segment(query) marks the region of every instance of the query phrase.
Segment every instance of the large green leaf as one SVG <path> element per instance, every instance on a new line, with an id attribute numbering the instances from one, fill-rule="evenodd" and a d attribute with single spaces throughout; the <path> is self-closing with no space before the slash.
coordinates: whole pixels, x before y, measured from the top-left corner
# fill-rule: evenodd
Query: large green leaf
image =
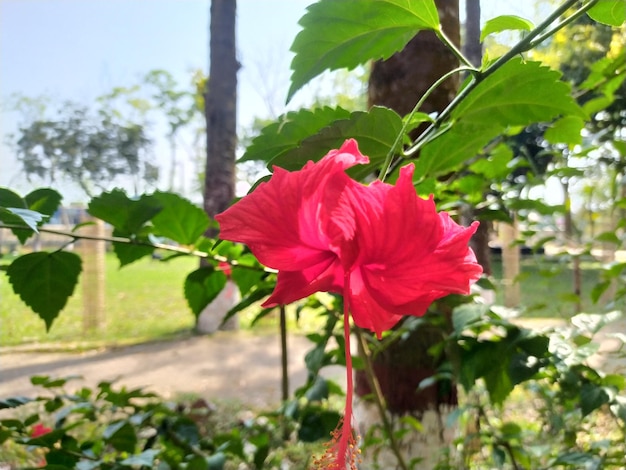
<path id="1" fill-rule="evenodd" d="M 125 192 L 119 189 L 114 189 L 113 191 L 104 193 L 99 196 L 92 199 L 87 207 L 90 214 L 112 225 L 123 236 L 130 236 L 138 233 L 145 223 L 153 218 L 162 208 L 161 204 L 153 196 L 143 195 L 138 199 L 130 199 Z"/>
<path id="2" fill-rule="evenodd" d="M 529 62 L 514 58 L 478 84 L 452 112 L 450 120 L 454 123 L 450 130 L 425 145 L 416 164 L 416 176 L 426 178 L 450 171 L 458 165 L 473 158 L 486 144 L 512 126 L 524 126 L 537 122 L 548 122 L 560 116 L 573 116 L 584 119 L 585 114 L 572 97 L 570 86 L 560 80 L 560 73 L 542 65 L 538 62 Z"/>
<path id="3" fill-rule="evenodd" d="M 299 145 L 303 139 L 320 131 L 319 130 L 337 120 L 350 118 L 350 112 L 341 108 L 322 107 L 312 110 L 303 109 L 289 112 L 279 117 L 277 121 L 265 127 L 257 137 L 253 139 L 251 144 L 239 161 L 245 161 L 254 160 L 268 162 Z"/>
<path id="4" fill-rule="evenodd" d="M 307 12 L 298 23 L 304 28 L 296 37 L 290 49 L 296 54 L 291 65 L 293 71 L 287 101 L 291 99 L 296 92 L 312 79 L 326 70 L 334 70 L 343 68 L 352 69 L 371 60 L 386 59 L 396 52 L 401 50 L 418 31 L 427 29 L 436 30 L 440 28 L 438 13 L 433 0 L 321 0 L 307 7 Z"/>
<path id="5" fill-rule="evenodd" d="M 157 192 L 152 196 L 162 205 L 162 210 L 155 215 L 152 222 L 156 230 L 156 235 L 165 237 L 181 244 L 188 245 L 194 244 L 205 231 L 209 225 L 209 219 L 204 210 L 193 204 L 188 200 L 173 193 Z"/>
<path id="6" fill-rule="evenodd" d="M 215 299 L 225 286 L 227 281 L 227 277 L 223 272 L 215 270 L 212 266 L 208 266 L 199 268 L 188 275 L 185 281 L 184 288 L 185 297 L 192 311 L 197 317 L 208 304 Z"/>
<path id="7" fill-rule="evenodd" d="M 416 178 L 427 178 L 443 173 L 459 164 L 472 158 L 501 131 L 500 127 L 493 125 L 489 126 L 480 123 L 462 122 L 457 123 L 449 130 L 425 146 L 416 162 L 415 174 Z"/>
<path id="8" fill-rule="evenodd" d="M 626 2 L 623 0 L 601 0 L 587 12 L 592 19 L 598 22 L 612 26 L 621 26 L 626 20 Z"/>
<path id="9" fill-rule="evenodd" d="M 271 162 L 275 165 L 290 170 L 298 170 L 309 160 L 316 161 L 322 158 L 329 150 L 339 148 L 347 138 L 355 138 L 358 142 L 359 148 L 362 153 L 370 157 L 370 165 L 358 165 L 349 172 L 356 177 L 369 174 L 375 166 L 380 165 L 385 158 L 402 128 L 402 118 L 392 110 L 382 107 L 373 107 L 367 112 L 359 111 L 351 113 L 350 118 L 333 122 L 330 126 L 321 129 L 318 133 L 303 140 L 299 146 L 283 153 Z"/>
<path id="10" fill-rule="evenodd" d="M 481 31 L 480 40 L 482 43 L 488 35 L 508 30 L 520 30 L 531 31 L 534 27 L 533 23 L 530 21 L 520 17 L 512 15 L 502 15 L 488 20 L 485 24 Z"/>
<path id="11" fill-rule="evenodd" d="M 571 95 L 571 89 L 568 84 L 560 80 L 561 74 L 537 62 L 512 59 L 477 85 L 452 113 L 453 121 L 467 121 L 488 125 L 497 125 L 503 128 L 510 126 L 525 126 L 535 122 L 549 121 L 558 116 L 569 114 L 586 117 Z"/>
<path id="12" fill-rule="evenodd" d="M 7 269 L 7 274 L 13 289 L 29 307 L 43 319 L 48 330 L 50 328 L 54 320 L 64 307 L 68 299 L 72 294 L 78 281 L 78 277 L 81 271 L 81 260 L 79 256 L 73 253 L 60 251 L 51 253 L 41 252 L 26 254 L 15 259 Z"/>

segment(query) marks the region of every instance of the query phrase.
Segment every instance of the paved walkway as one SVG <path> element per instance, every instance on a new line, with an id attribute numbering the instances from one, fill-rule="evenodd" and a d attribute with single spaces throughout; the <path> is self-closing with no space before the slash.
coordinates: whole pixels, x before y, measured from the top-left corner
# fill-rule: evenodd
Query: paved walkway
<path id="1" fill-rule="evenodd" d="M 211 336 L 197 336 L 181 340 L 157 342 L 101 351 L 50 353 L 16 352 L 0 354 L 0 398 L 19 395 L 33 395 L 35 388 L 30 384 L 29 377 L 36 375 L 48 375 L 54 378 L 80 374 L 85 379 L 73 382 L 78 387 L 86 385 L 94 386 L 101 381 L 111 381 L 119 378 L 117 383 L 132 387 L 144 387 L 167 398 L 172 398 L 181 393 L 194 393 L 210 399 L 218 398 L 239 400 L 252 406 L 265 407 L 280 402 L 280 386 L 281 382 L 279 338 L 273 335 L 257 335 L 247 332 L 221 332 Z M 291 392 L 306 382 L 304 356 L 313 344 L 303 336 L 291 335 L 288 341 Z M 341 379 L 341 368 L 335 368 L 335 379 Z"/>
<path id="2" fill-rule="evenodd" d="M 131 387 L 145 387 L 167 398 L 174 398 L 181 393 L 194 393 L 209 399 L 234 399 L 256 407 L 275 406 L 280 400 L 280 355 L 279 338 L 273 335 L 260 335 L 240 330 L 240 332 L 220 332 L 212 336 L 199 336 L 173 341 L 156 342 L 106 350 L 97 350 L 78 353 L 64 352 L 43 353 L 4 351 L 0 356 L 0 398 L 21 395 L 33 396 L 36 388 L 30 384 L 29 377 L 36 375 L 48 375 L 52 377 L 79 375 L 85 379 L 74 382 L 76 387 L 87 385 L 93 387 L 99 382 L 119 379 L 118 383 Z M 617 357 L 607 359 L 606 353 L 618 348 L 620 343 L 610 335 L 616 333 L 626 334 L 626 318 L 611 324 L 598 335 L 602 353 L 593 359 L 592 365 L 601 366 L 608 372 L 626 373 L 626 359 Z M 306 382 L 304 356 L 313 345 L 304 336 L 290 335 L 288 345 L 291 392 Z M 343 385 L 345 380 L 343 367 L 333 367 L 326 371 L 326 375 Z M 538 328 L 552 325 L 545 322 L 523 321 L 525 326 Z"/>

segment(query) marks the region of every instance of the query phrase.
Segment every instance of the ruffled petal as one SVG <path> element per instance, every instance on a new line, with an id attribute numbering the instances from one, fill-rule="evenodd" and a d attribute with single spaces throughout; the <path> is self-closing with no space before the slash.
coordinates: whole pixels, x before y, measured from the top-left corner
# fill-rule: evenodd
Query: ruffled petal
<path id="1" fill-rule="evenodd" d="M 468 294 L 471 284 L 480 277 L 482 271 L 467 243 L 477 227 L 477 223 L 467 228 L 457 224 L 446 214 L 437 214 L 432 198 L 425 200 L 417 195 L 412 184 L 413 165 L 409 165 L 403 168 L 395 186 L 382 183 L 375 183 L 369 186 L 355 203 L 359 252 L 358 264 L 365 289 L 368 293 L 368 305 L 374 304 L 389 315 L 423 315 L 433 301 L 451 293 Z M 372 319 L 373 331 L 378 332 L 385 323 L 379 314 Z"/>
<path id="2" fill-rule="evenodd" d="M 379 338 L 383 332 L 393 327 L 400 321 L 402 317 L 394 314 L 380 304 L 372 295 L 373 290 L 364 281 L 362 274 L 361 269 L 357 268 L 350 273 L 350 283 L 349 300 L 351 307 L 351 313 L 355 324 L 361 328 L 367 329 L 376 333 Z"/>
<path id="3" fill-rule="evenodd" d="M 354 237 L 355 225 L 347 218 L 340 223 L 332 217 L 343 192 L 358 184 L 346 175 L 345 170 L 355 165 L 369 162 L 368 158 L 359 152 L 356 141 L 349 139 L 339 149 L 331 151 L 318 162 L 309 162 L 299 171 L 291 172 L 275 167 L 273 177 L 267 182 L 261 184 L 250 194 L 216 217 L 220 225 L 220 238 L 227 240 L 245 243 L 261 263 L 290 275 L 280 276 L 276 292 L 271 298 L 274 303 L 285 303 L 302 298 L 318 290 L 336 289 L 334 279 L 343 277 L 342 265 L 337 260 L 345 239 Z M 287 294 L 287 285 L 291 291 Z"/>

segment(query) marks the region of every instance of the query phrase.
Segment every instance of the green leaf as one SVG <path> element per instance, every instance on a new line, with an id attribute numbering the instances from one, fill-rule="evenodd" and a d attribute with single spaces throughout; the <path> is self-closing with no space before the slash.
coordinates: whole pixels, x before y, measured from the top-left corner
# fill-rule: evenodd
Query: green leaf
<path id="1" fill-rule="evenodd" d="M 212 301 L 213 301 L 222 290 L 226 284 L 227 278 L 223 272 L 215 270 L 212 266 L 206 266 L 198 269 L 189 274 L 186 279 L 184 285 L 184 289 L 185 297 L 193 313 L 198 317 L 204 308 Z"/>
<path id="2" fill-rule="evenodd" d="M 369 156 L 371 162 L 367 165 L 359 165 L 348 171 L 353 177 L 358 178 L 369 174 L 382 163 L 402 128 L 402 120 L 399 115 L 392 110 L 382 107 L 373 107 L 367 112 L 358 111 L 351 113 L 350 118 L 336 121 L 329 126 L 322 129 L 316 134 L 303 140 L 300 146 L 283 153 L 271 163 L 288 170 L 297 170 L 301 168 L 309 161 L 318 161 L 331 149 L 339 148 L 347 138 L 355 138 L 358 142 L 360 151 L 365 155 Z"/>
<path id="3" fill-rule="evenodd" d="M 608 25 L 618 27 L 622 25 L 626 20 L 626 2 L 623 0 L 601 0 L 586 13 L 595 21 Z"/>
<path id="4" fill-rule="evenodd" d="M 208 470 L 223 470 L 226 463 L 226 455 L 221 452 L 219 452 L 213 455 L 212 455 L 205 460 L 208 466 Z"/>
<path id="5" fill-rule="evenodd" d="M 78 277 L 81 271 L 81 260 L 79 256 L 73 253 L 60 251 L 51 253 L 42 252 L 32 253 L 18 257 L 8 267 L 7 274 L 13 289 L 28 306 L 44 320 L 47 329 L 49 330 L 54 320 L 64 307 L 78 282 Z"/>
<path id="6" fill-rule="evenodd" d="M 238 162 L 254 160 L 268 163 L 285 153 L 299 146 L 302 141 L 337 120 L 350 118 L 350 112 L 341 108 L 322 107 L 312 110 L 303 109 L 298 111 L 291 111 L 279 117 L 277 121 L 263 128 L 259 136 L 253 139 L 250 145 Z"/>
<path id="7" fill-rule="evenodd" d="M 440 28 L 437 9 L 433 0 L 421 0 L 417 2 L 408 0 L 322 0 L 309 6 L 299 23 L 303 28 L 294 40 L 291 49 L 295 54 L 291 64 L 292 73 L 291 84 L 287 98 L 288 102 L 298 90 L 312 79 L 326 70 L 334 70 L 343 68 L 352 69 L 371 60 L 386 59 L 403 48 L 420 30 L 436 30 Z"/>
<path id="8" fill-rule="evenodd" d="M 125 266 L 146 256 L 151 255 L 154 251 L 154 247 L 134 243 L 112 242 L 113 250 L 120 263 L 120 267 Z M 114 229 L 112 235 L 115 237 L 123 237 L 125 234 L 117 229 Z"/>
<path id="9" fill-rule="evenodd" d="M 233 266 L 231 275 L 234 282 L 236 283 L 241 295 L 245 295 L 257 284 L 258 284 L 265 275 L 265 273 L 261 270 L 250 269 L 239 266 Z M 253 266 L 260 266 L 252 254 L 247 254 L 238 259 L 239 264 L 243 264 Z"/>
<path id="10" fill-rule="evenodd" d="M 305 396 L 308 401 L 320 401 L 328 398 L 329 394 L 328 386 L 326 381 L 322 376 L 317 376 L 313 384 L 306 390 Z"/>
<path id="11" fill-rule="evenodd" d="M 0 187 L 0 207 L 13 207 L 26 209 L 28 207 L 25 201 L 17 194 L 8 188 Z"/>
<path id="12" fill-rule="evenodd" d="M 158 213 L 162 208 L 161 204 L 153 196 L 143 195 L 138 199 L 129 199 L 125 192 L 119 189 L 116 189 L 92 199 L 88 206 L 88 212 L 93 216 L 111 224 L 121 236 L 130 236 L 138 233 L 142 227 Z"/>
<path id="13" fill-rule="evenodd" d="M 15 408 L 31 402 L 34 400 L 27 397 L 18 396 L 20 397 L 13 397 L 5 399 L 0 399 L 0 410 L 2 409 Z"/>
<path id="14" fill-rule="evenodd" d="M 603 468 L 601 467 L 589 464 L 597 463 L 598 457 L 593 455 L 593 454 L 581 452 L 565 452 L 559 455 L 553 463 L 554 466 L 559 465 L 575 466 L 577 468 Z"/>
<path id="15" fill-rule="evenodd" d="M 163 209 L 152 218 L 152 222 L 156 230 L 156 235 L 167 238 L 184 245 L 193 245 L 205 231 L 209 225 L 209 219 L 204 210 L 196 206 L 186 199 L 176 194 L 163 192 L 156 192 L 153 196 L 160 204 Z"/>
<path id="16" fill-rule="evenodd" d="M 596 385 L 591 383 L 587 383 L 582 386 L 580 393 L 580 401 L 583 417 L 586 416 L 593 411 L 603 405 L 609 402 L 609 396 L 603 387 L 599 387 Z"/>
<path id="17" fill-rule="evenodd" d="M 152 467 L 155 458 L 159 455 L 161 451 L 156 449 L 147 449 L 139 454 L 131 456 L 125 459 L 120 462 L 121 465 L 136 466 L 141 466 Z"/>
<path id="18" fill-rule="evenodd" d="M 49 188 L 39 188 L 26 195 L 24 199 L 29 209 L 48 216 L 52 216 L 58 209 L 62 200 L 61 194 L 54 190 Z"/>
<path id="19" fill-rule="evenodd" d="M 462 163 L 476 156 L 481 150 L 486 145 L 501 132 L 502 128 L 495 126 L 490 126 L 479 123 L 459 121 L 451 129 L 436 139 L 425 145 L 415 163 L 415 179 L 432 177 L 444 173 Z"/>
<path id="20" fill-rule="evenodd" d="M 545 139 L 552 144 L 563 143 L 573 146 L 582 144 L 582 130 L 585 124 L 584 120 L 578 116 L 565 116 L 552 124 L 546 131 L 544 135 Z"/>
<path id="21" fill-rule="evenodd" d="M 560 79 L 561 74 L 537 62 L 512 59 L 477 85 L 452 113 L 453 121 L 467 121 L 488 126 L 496 126 L 502 129 L 511 126 L 525 126 L 535 122 L 547 122 L 561 115 L 571 114 L 584 118 L 586 117 L 571 95 L 571 87 Z"/>
<path id="22" fill-rule="evenodd" d="M 37 227 L 43 224 L 44 221 L 56 211 L 62 198 L 58 192 L 48 188 L 44 188 L 38 189 L 32 192 L 23 199 L 19 195 L 8 189 L 4 188 L 0 188 L 0 223 L 23 226 L 23 229 L 11 229 L 13 233 L 23 245 L 32 234 L 38 232 Z"/>
<path id="23" fill-rule="evenodd" d="M 21 226 L 25 228 L 11 228 L 12 232 L 19 240 L 22 244 L 34 233 L 38 232 L 37 226 L 44 220 L 44 216 L 37 212 L 25 209 L 10 207 L 0 207 L 0 222 L 9 225 Z"/>
<path id="24" fill-rule="evenodd" d="M 497 33 L 508 30 L 518 30 L 531 31 L 534 27 L 533 23 L 530 21 L 515 15 L 503 15 L 487 20 L 481 32 L 480 38 L 480 42 L 483 42 L 486 36 L 490 34 Z"/>
<path id="25" fill-rule="evenodd" d="M 119 452 L 123 452 L 134 453 L 138 439 L 133 426 L 127 421 L 123 420 L 110 424 L 103 432 L 102 436 L 106 442 Z"/>
<path id="26" fill-rule="evenodd" d="M 499 144 L 488 155 L 483 158 L 478 159 L 469 167 L 472 171 L 483 176 L 487 180 L 501 179 L 508 175 L 510 172 L 509 164 L 513 158 L 513 152 L 509 146 L 505 144 Z"/>
<path id="27" fill-rule="evenodd" d="M 330 434 L 337 426 L 340 416 L 336 411 L 326 410 L 316 407 L 308 407 L 303 410 L 301 420 L 300 426 L 298 430 L 298 439 L 303 442 L 314 442 L 321 439 L 327 439 Z"/>
<path id="28" fill-rule="evenodd" d="M 543 66 L 538 62 L 526 62 L 519 59 L 512 59 L 475 87 L 451 114 L 452 128 L 425 145 L 416 164 L 416 176 L 423 178 L 431 177 L 450 171 L 460 164 L 475 156 L 484 146 L 511 126 L 525 126 L 535 122 L 548 122 L 562 115 L 586 117 L 570 94 L 570 86 L 560 80 L 560 73 Z"/>

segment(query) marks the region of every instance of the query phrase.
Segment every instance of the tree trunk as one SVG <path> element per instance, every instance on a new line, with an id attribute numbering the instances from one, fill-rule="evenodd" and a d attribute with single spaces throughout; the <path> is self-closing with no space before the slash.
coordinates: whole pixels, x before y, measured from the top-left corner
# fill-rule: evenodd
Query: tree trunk
<path id="1" fill-rule="evenodd" d="M 457 406 L 457 392 L 455 384 L 440 382 L 421 391 L 416 390 L 422 380 L 433 375 L 439 365 L 428 352 L 430 347 L 442 341 L 446 332 L 439 327 L 419 327 L 408 339 L 398 341 L 373 358 L 373 367 L 387 406 L 388 417 L 394 429 L 411 427 L 402 423 L 401 417 L 409 415 L 421 421 L 423 427 L 422 431 L 411 431 L 403 436 L 400 446 L 405 462 L 421 459 L 417 468 L 434 468 L 440 457 L 439 450 L 450 443 L 455 431 L 446 427 L 446 415 Z M 368 87 L 369 105 L 382 105 L 392 108 L 401 115 L 407 115 L 430 86 L 439 78 L 459 65 L 458 60 L 439 40 L 433 33 L 424 31 L 411 40 L 403 50 L 385 61 L 378 61 L 373 64 Z M 358 370 L 355 377 L 357 401 L 355 415 L 364 436 L 374 426 L 380 425 L 381 419 L 375 406 L 368 397 L 372 392 L 364 371 Z M 460 44 L 459 0 L 436 0 L 444 32 L 459 48 Z M 448 80 L 431 95 L 420 111 L 425 112 L 442 112 L 458 92 L 459 80 L 455 77 Z M 364 454 L 364 468 L 377 468 L 392 469 L 399 468 L 395 457 L 387 447 Z M 451 311 L 440 312 L 449 319 Z"/>
<path id="2" fill-rule="evenodd" d="M 210 14 L 210 67 L 205 100 L 205 113 L 207 129 L 207 152 L 204 187 L 204 210 L 212 218 L 229 206 L 235 196 L 235 165 L 237 140 L 236 131 L 237 73 L 239 66 L 236 56 L 235 28 L 236 20 L 236 0 L 212 0 Z M 216 311 L 209 306 L 199 315 L 222 316 L 227 312 Z M 236 328 L 237 322 L 234 316 L 224 329 Z M 207 236 L 214 238 L 217 234 L 214 226 L 207 230 Z M 218 326 L 222 320 L 220 316 L 218 321 L 209 322 Z"/>
<path id="3" fill-rule="evenodd" d="M 481 28 L 480 21 L 481 9 L 479 0 L 466 0 L 465 5 L 466 20 L 465 25 L 465 34 L 463 42 L 463 52 L 464 54 L 474 66 L 479 67 L 482 61 L 482 45 L 480 39 L 480 34 Z"/>
<path id="4" fill-rule="evenodd" d="M 465 25 L 465 34 L 463 40 L 463 53 L 470 61 L 476 67 L 480 66 L 482 59 L 482 44 L 480 40 L 480 32 L 481 28 L 480 21 L 481 10 L 480 5 L 480 0 L 466 0 L 465 5 L 466 20 Z M 492 223 L 489 221 L 482 221 L 477 230 L 470 241 L 470 245 L 476 255 L 478 263 L 483 267 L 484 274 L 489 276 L 492 274 L 491 257 L 489 241 L 492 230 Z M 467 225 L 481 214 L 472 207 L 467 207 L 463 214 L 463 224 Z M 484 296 L 489 295 L 485 291 Z"/>

